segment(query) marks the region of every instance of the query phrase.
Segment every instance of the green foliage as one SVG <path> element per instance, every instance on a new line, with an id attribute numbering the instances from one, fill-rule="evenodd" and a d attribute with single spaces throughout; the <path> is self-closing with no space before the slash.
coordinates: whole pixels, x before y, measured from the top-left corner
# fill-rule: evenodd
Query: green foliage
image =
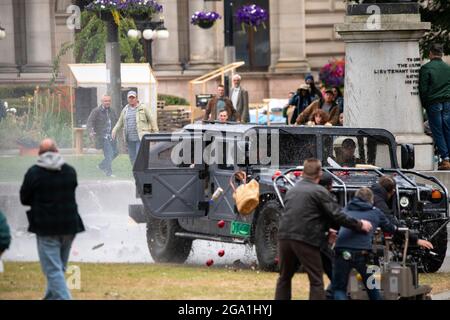
<path id="1" fill-rule="evenodd" d="M 19 143 L 27 147 L 33 147 L 42 139 L 48 137 L 54 139 L 59 147 L 72 147 L 72 141 L 71 116 L 67 110 L 62 110 L 56 106 L 54 100 L 45 95 L 37 95 L 29 101 L 27 109 L 22 115 L 19 114 L 16 116 L 10 114 L 0 122 L 0 149 L 16 149 Z"/>
<path id="2" fill-rule="evenodd" d="M 93 13 L 88 11 L 83 11 L 81 15 L 81 23 L 82 27 L 80 32 L 76 34 L 74 50 L 76 61 L 80 63 L 105 63 L 105 45 L 107 38 L 105 23 Z M 121 20 L 121 23 L 119 29 L 119 40 L 121 59 L 122 62 L 130 63 L 143 61 L 143 48 L 138 39 L 130 39 L 127 35 L 128 29 L 135 29 L 136 27 L 132 19 L 125 18 Z"/>
<path id="3" fill-rule="evenodd" d="M 450 1 L 446 0 L 420 0 L 422 21 L 431 22 L 432 28 L 421 40 L 421 50 L 424 57 L 428 56 L 429 49 L 432 43 L 437 42 L 444 45 L 444 54 L 450 55 Z"/>
<path id="4" fill-rule="evenodd" d="M 189 105 L 189 102 L 186 100 L 184 98 L 170 95 L 158 94 L 158 100 L 163 100 L 165 101 L 165 105 Z"/>

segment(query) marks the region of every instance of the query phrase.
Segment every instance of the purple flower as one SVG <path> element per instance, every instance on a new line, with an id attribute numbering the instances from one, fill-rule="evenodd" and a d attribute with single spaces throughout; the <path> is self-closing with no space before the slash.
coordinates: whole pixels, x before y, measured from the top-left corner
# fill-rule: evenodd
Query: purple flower
<path id="1" fill-rule="evenodd" d="M 196 11 L 191 17 L 191 24 L 196 25 L 203 23 L 213 23 L 217 20 L 222 18 L 221 17 L 218 13 L 213 11 L 209 12 L 201 11 Z"/>
<path id="2" fill-rule="evenodd" d="M 328 87 L 335 86 L 340 87 L 344 85 L 345 75 L 345 63 L 344 59 L 338 60 L 333 59 L 327 64 L 323 66 L 320 70 L 319 74 L 319 78 L 324 85 Z"/>
<path id="3" fill-rule="evenodd" d="M 255 27 L 265 23 L 263 22 L 268 19 L 268 12 L 262 8 L 254 4 L 252 5 L 246 5 L 239 8 L 235 14 L 236 20 L 239 24 L 244 24 Z"/>
<path id="4" fill-rule="evenodd" d="M 148 13 L 163 12 L 163 7 L 157 1 L 153 0 L 94 0 L 86 6 L 86 9 L 92 11 L 108 11 L 112 9 L 116 9 L 123 12 L 134 14 L 143 14 Z"/>

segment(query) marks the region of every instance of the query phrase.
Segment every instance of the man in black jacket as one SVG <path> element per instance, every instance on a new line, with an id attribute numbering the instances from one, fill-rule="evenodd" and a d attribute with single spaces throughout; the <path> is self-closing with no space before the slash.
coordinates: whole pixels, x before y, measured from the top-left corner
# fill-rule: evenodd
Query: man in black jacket
<path id="1" fill-rule="evenodd" d="M 114 125 L 117 121 L 117 117 L 114 112 L 110 107 L 111 103 L 111 97 L 108 95 L 104 95 L 101 100 L 102 104 L 92 110 L 87 121 L 87 128 L 91 139 L 95 139 L 95 145 L 97 149 L 103 149 L 104 156 L 104 160 L 98 165 L 99 169 L 103 170 L 107 176 L 112 176 L 112 170 L 111 166 L 112 162 L 118 155 L 116 140 L 112 138 L 111 132 Z"/>
<path id="2" fill-rule="evenodd" d="M 275 300 L 287 300 L 291 298 L 291 282 L 300 261 L 308 276 L 310 283 L 310 300 L 325 300 L 325 294 L 323 280 L 323 269 L 320 254 L 320 248 L 326 240 L 326 234 L 332 224 L 341 225 L 355 230 L 367 232 L 372 228 L 369 222 L 351 218 L 342 213 L 340 207 L 335 203 L 327 190 L 318 184 L 322 174 L 321 162 L 316 159 L 309 159 L 304 162 L 303 179 L 287 192 L 285 199 L 285 210 L 280 219 L 280 224 L 278 232 L 278 237 L 280 268 L 280 275 L 277 282 Z"/>
<path id="3" fill-rule="evenodd" d="M 396 192 L 396 181 L 391 177 L 386 175 L 380 177 L 377 183 L 372 186 L 371 189 L 374 195 L 374 206 L 381 210 L 386 216 L 390 221 L 390 222 L 398 227 L 402 227 L 401 222 L 396 218 L 393 208 L 392 210 L 393 204 L 394 196 Z M 417 245 L 427 249 L 433 249 L 433 245 L 428 240 L 419 239 L 415 233 L 411 232 L 409 235 L 409 242 L 417 244 Z"/>
<path id="4" fill-rule="evenodd" d="M 36 233 L 38 253 L 42 269 L 47 279 L 47 288 L 44 299 L 72 299 L 66 284 L 64 275 L 67 264 L 72 243 L 76 234 L 85 230 L 83 223 L 78 213 L 75 197 L 75 190 L 77 186 L 76 172 L 74 168 L 65 163 L 58 151 L 54 142 L 50 139 L 46 139 L 41 142 L 39 150 L 39 158 L 36 165 L 32 166 L 26 173 L 20 191 L 21 204 L 32 207 L 27 212 L 29 224 L 28 232 Z"/>

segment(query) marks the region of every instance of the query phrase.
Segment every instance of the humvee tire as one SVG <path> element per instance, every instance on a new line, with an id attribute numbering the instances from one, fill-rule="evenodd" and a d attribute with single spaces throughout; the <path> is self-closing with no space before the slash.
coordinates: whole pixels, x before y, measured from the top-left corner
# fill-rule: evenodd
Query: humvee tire
<path id="1" fill-rule="evenodd" d="M 259 213 L 256 220 L 255 239 L 256 252 L 259 266 L 259 268 L 265 271 L 277 271 L 279 267 L 277 260 L 278 255 L 277 240 L 279 221 L 282 210 L 277 200 L 269 200 L 263 204 L 259 209 Z"/>
<path id="2" fill-rule="evenodd" d="M 434 249 L 431 251 L 436 252 L 437 256 L 432 256 L 428 254 L 428 255 L 422 257 L 423 269 L 422 271 L 428 273 L 433 273 L 438 271 L 443 263 L 446 256 L 448 236 L 446 227 L 444 227 L 431 241 L 433 245 Z M 429 223 L 425 228 L 426 231 L 429 231 L 430 236 L 439 226 L 439 224 Z"/>
<path id="3" fill-rule="evenodd" d="M 147 225 L 147 242 L 150 254 L 155 262 L 164 263 L 184 263 L 189 255 L 192 245 L 193 240 L 179 237 L 174 234 L 182 230 L 176 219 L 172 219 L 168 220 L 149 217 Z"/>

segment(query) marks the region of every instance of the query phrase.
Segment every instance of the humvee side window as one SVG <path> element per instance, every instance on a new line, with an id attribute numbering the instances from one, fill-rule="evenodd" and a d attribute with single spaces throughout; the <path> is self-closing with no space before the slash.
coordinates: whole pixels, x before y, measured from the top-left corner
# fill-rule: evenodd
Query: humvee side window
<path id="1" fill-rule="evenodd" d="M 389 143 L 383 136 L 372 136 L 368 137 L 362 136 L 333 136 L 325 135 L 322 137 L 323 155 L 323 166 L 330 166 L 353 167 L 358 167 L 358 165 L 371 165 L 384 168 L 390 168 L 393 166 Z"/>

